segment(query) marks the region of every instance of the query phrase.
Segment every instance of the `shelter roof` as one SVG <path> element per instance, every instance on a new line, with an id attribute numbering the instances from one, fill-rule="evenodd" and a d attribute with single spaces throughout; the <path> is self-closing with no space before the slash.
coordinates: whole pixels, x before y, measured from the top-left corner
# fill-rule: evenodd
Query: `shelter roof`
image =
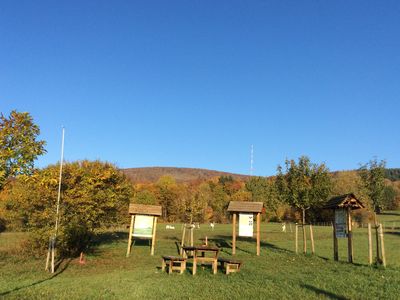
<path id="1" fill-rule="evenodd" d="M 228 208 L 229 213 L 230 212 L 240 212 L 257 213 L 261 213 L 262 211 L 263 206 L 263 202 L 258 202 L 238 201 L 230 201 Z"/>
<path id="2" fill-rule="evenodd" d="M 150 205 L 140 204 L 131 203 L 129 206 L 129 214 L 133 215 L 134 214 L 146 215 L 157 216 L 161 216 L 162 214 L 162 210 L 161 206 L 154 205 Z"/>
<path id="3" fill-rule="evenodd" d="M 329 200 L 323 208 L 330 209 L 346 208 L 350 207 L 353 210 L 363 208 L 365 207 L 361 202 L 353 193 L 349 193 L 351 194 L 346 194 L 339 196 L 334 197 Z"/>

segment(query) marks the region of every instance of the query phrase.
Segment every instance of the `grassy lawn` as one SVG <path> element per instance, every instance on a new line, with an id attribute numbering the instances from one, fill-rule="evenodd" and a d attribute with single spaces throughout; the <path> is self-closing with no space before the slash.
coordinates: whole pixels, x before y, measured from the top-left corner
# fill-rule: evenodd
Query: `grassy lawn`
<path id="1" fill-rule="evenodd" d="M 340 299 L 398 299 L 400 288 L 400 229 L 386 229 L 385 239 L 388 267 L 385 269 L 367 266 L 367 230 L 362 228 L 356 229 L 354 235 L 354 247 L 355 265 L 347 264 L 346 240 L 340 239 L 340 262 L 334 262 L 332 258 L 332 232 L 330 227 L 314 227 L 316 255 L 294 254 L 294 228 L 287 227 L 287 233 L 282 233 L 280 224 L 262 224 L 261 256 L 256 256 L 255 240 L 238 238 L 236 258 L 244 261 L 244 265 L 240 273 L 225 275 L 220 269 L 216 275 L 211 275 L 211 267 L 199 268 L 195 276 L 191 275 L 191 262 L 183 275 L 175 274 L 170 275 L 161 272 L 161 255 L 176 255 L 181 233 L 181 224 L 175 224 L 176 230 L 166 230 L 163 224 L 158 225 L 155 256 L 150 256 L 150 249 L 147 242 L 138 243 L 133 247 L 131 256 L 126 259 L 127 232 L 110 232 L 105 234 L 93 253 L 87 256 L 85 265 L 79 265 L 77 259 L 62 261 L 54 276 L 44 271 L 45 253 L 41 259 L 25 258 L 18 255 L 18 246 L 25 235 L 18 233 L 0 233 L 0 298 L 15 299 L 148 299 L 264 299 L 268 298 L 279 299 L 300 298 L 313 299 L 325 298 Z M 207 235 L 211 242 L 222 248 L 221 256 L 231 257 L 231 225 L 217 225 L 213 231 L 205 224 L 195 231 L 195 240 L 200 243 L 199 239 Z M 384 216 L 391 220 L 400 221 L 400 215 L 393 214 Z M 298 249 L 302 249 L 301 242 Z"/>

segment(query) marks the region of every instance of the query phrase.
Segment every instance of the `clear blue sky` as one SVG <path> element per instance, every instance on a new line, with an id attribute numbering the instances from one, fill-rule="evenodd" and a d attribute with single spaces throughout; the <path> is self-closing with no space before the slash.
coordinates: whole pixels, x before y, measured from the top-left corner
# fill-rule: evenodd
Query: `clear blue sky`
<path id="1" fill-rule="evenodd" d="M 37 161 L 39 167 L 59 161 L 62 124 L 66 127 L 65 158 L 70 161 L 78 159 L 100 159 L 116 163 L 120 167 L 169 166 L 206 168 L 248 174 L 250 166 L 250 146 L 254 143 L 254 175 L 271 175 L 285 159 L 307 155 L 315 162 L 325 162 L 331 170 L 353 169 L 373 158 L 386 159 L 388 167 L 400 167 L 400 1 L 126 1 L 4 1 L 0 2 L 0 111 L 7 115 L 12 109 L 30 112 L 41 129 L 41 138 L 46 140 L 48 153 Z"/>

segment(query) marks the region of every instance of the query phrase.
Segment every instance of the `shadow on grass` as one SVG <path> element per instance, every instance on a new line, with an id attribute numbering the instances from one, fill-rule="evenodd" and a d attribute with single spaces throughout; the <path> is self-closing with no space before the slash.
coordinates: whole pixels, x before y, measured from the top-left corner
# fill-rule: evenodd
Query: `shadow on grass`
<path id="1" fill-rule="evenodd" d="M 400 232 L 398 231 L 388 231 L 384 233 L 397 236 L 400 236 Z"/>
<path id="2" fill-rule="evenodd" d="M 305 284 L 300 285 L 304 288 L 306 288 L 314 292 L 318 295 L 320 296 L 324 296 L 330 299 L 344 300 L 347 299 L 346 297 L 338 295 L 335 294 L 318 288 L 311 285 Z"/>
<path id="3" fill-rule="evenodd" d="M 392 211 L 393 212 L 382 212 L 377 215 L 383 215 L 396 216 L 400 216 L 400 212 L 396 212 Z"/>
<path id="4" fill-rule="evenodd" d="M 232 237 L 230 236 L 225 236 L 221 235 L 215 237 L 211 239 L 208 240 L 212 242 L 219 248 L 221 248 L 221 251 L 230 254 L 232 254 L 224 250 L 227 249 L 232 249 L 232 242 L 231 244 Z M 260 241 L 260 248 L 266 248 L 277 252 L 288 253 L 293 253 L 293 251 L 287 249 L 281 248 L 273 244 L 264 241 Z M 245 242 L 249 243 L 254 244 L 254 247 L 256 247 L 256 238 L 237 237 L 236 240 L 238 242 Z M 250 254 L 255 253 L 255 251 L 251 251 L 241 248 L 236 245 L 236 249 Z"/>
<path id="5" fill-rule="evenodd" d="M 97 246 L 106 244 L 110 244 L 124 240 L 128 241 L 128 233 L 120 231 L 116 231 L 114 232 L 106 232 L 100 233 L 94 236 L 92 242 L 92 246 Z"/>
<path id="6" fill-rule="evenodd" d="M 57 271 L 60 266 L 64 261 L 64 259 L 60 259 L 55 266 L 56 273 L 51 276 L 51 277 L 34 282 L 30 284 L 19 287 L 3 292 L 0 293 L 0 297 L 8 295 L 12 293 L 23 289 L 32 287 L 47 281 L 49 281 L 63 273 L 68 267 L 72 260 L 73 259 L 68 259 L 64 266 L 58 271 Z"/>

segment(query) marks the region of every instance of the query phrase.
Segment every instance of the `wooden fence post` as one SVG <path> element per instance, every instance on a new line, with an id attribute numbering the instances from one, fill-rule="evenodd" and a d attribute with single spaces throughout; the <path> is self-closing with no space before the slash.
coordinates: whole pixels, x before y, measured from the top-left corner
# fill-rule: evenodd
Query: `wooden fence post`
<path id="1" fill-rule="evenodd" d="M 256 232 L 257 236 L 257 256 L 261 255 L 260 254 L 260 218 L 261 214 L 259 213 L 257 213 L 257 234 Z"/>
<path id="2" fill-rule="evenodd" d="M 298 224 L 295 224 L 295 251 L 297 255 L 298 253 Z"/>
<path id="3" fill-rule="evenodd" d="M 310 232 L 311 244 L 311 248 L 312 254 L 315 254 L 314 240 L 313 233 L 313 229 L 311 223 L 310 225 Z"/>
<path id="4" fill-rule="evenodd" d="M 385 268 L 386 266 L 386 259 L 385 255 L 384 240 L 383 228 L 382 224 L 381 224 L 379 232 L 380 234 L 381 249 L 382 257 L 382 263 Z"/>
<path id="5" fill-rule="evenodd" d="M 371 223 L 368 223 L 368 242 L 369 258 L 369 265 L 372 265 L 372 238 L 371 227 Z"/>

